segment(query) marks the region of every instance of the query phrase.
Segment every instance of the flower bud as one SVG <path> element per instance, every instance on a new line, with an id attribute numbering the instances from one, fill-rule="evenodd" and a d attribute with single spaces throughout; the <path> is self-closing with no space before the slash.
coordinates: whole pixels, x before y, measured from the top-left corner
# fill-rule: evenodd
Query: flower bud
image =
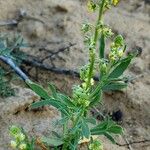
<path id="1" fill-rule="evenodd" d="M 114 42 L 116 47 L 120 47 L 124 45 L 124 40 L 122 36 L 123 35 L 117 35 L 115 38 Z"/>
<path id="2" fill-rule="evenodd" d="M 84 101 L 84 106 L 87 107 L 89 106 L 90 102 L 87 100 Z"/>
<path id="3" fill-rule="evenodd" d="M 120 58 L 122 57 L 124 53 L 123 50 L 119 50 L 117 56 L 118 54 L 119 59 Z"/>
<path id="4" fill-rule="evenodd" d="M 101 72 L 105 74 L 107 71 L 107 67 L 106 63 L 104 63 L 100 65 L 101 69 Z"/>
<path id="5" fill-rule="evenodd" d="M 94 12 L 96 10 L 97 6 L 94 2 L 93 0 L 89 0 L 87 5 L 88 9 L 90 12 Z"/>
<path id="6" fill-rule="evenodd" d="M 113 34 L 112 30 L 110 28 L 106 27 L 103 29 L 103 33 L 105 37 L 111 37 Z"/>
<path id="7" fill-rule="evenodd" d="M 83 23 L 82 28 L 81 30 L 85 33 L 89 31 L 90 29 L 90 25 L 88 24 L 84 24 Z"/>
<path id="8" fill-rule="evenodd" d="M 113 5 L 116 6 L 119 2 L 119 0 L 112 0 Z"/>
<path id="9" fill-rule="evenodd" d="M 15 136 L 21 132 L 21 129 L 18 127 L 14 125 L 10 127 L 10 134 L 13 136 Z"/>
<path id="10" fill-rule="evenodd" d="M 22 133 L 20 133 L 19 136 L 19 140 L 22 141 L 25 139 L 25 135 Z"/>
<path id="11" fill-rule="evenodd" d="M 94 85 L 94 79 L 92 77 L 91 81 L 91 85 Z"/>

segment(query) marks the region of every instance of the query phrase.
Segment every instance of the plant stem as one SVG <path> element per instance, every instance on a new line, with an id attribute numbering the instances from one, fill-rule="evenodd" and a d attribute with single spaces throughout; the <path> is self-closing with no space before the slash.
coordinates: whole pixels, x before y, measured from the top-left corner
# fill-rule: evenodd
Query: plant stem
<path id="1" fill-rule="evenodd" d="M 99 24 L 102 20 L 103 11 L 105 2 L 105 0 L 102 0 L 102 2 L 99 9 L 99 13 L 95 29 L 94 38 L 94 44 L 95 48 L 92 48 L 90 51 L 90 55 L 91 53 L 90 58 L 90 65 L 88 79 L 86 89 L 88 89 L 91 85 L 91 80 L 93 73 L 94 69 L 95 57 L 95 50 L 97 45 L 98 35 L 98 26 Z"/>

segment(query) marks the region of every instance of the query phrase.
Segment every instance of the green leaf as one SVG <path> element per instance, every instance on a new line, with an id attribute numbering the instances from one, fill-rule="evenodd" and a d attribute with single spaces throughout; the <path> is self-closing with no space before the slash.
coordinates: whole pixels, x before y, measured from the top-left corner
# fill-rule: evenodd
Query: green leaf
<path id="1" fill-rule="evenodd" d="M 128 84 L 123 82 L 113 82 L 111 83 L 106 85 L 101 89 L 104 91 L 109 91 L 116 90 L 120 90 L 127 87 Z"/>
<path id="2" fill-rule="evenodd" d="M 44 100 L 36 102 L 31 105 L 31 108 L 36 108 L 41 107 L 47 105 L 51 105 L 56 108 L 60 111 L 65 115 L 69 116 L 68 109 L 64 104 L 54 99 L 46 99 L 48 100 Z"/>
<path id="3" fill-rule="evenodd" d="M 68 117 L 64 117 L 60 119 L 61 120 L 56 121 L 56 125 L 63 125 L 67 122 L 69 118 Z"/>
<path id="4" fill-rule="evenodd" d="M 116 144 L 116 142 L 112 135 L 106 132 L 103 134 L 114 144 Z"/>
<path id="5" fill-rule="evenodd" d="M 49 98 L 48 100 L 44 100 L 36 102 L 31 105 L 31 108 L 34 108 L 32 109 L 36 108 L 48 105 L 51 105 L 52 103 L 52 102 Z"/>
<path id="6" fill-rule="evenodd" d="M 125 61 L 120 61 L 122 62 L 118 65 L 117 66 L 110 74 L 108 78 L 117 78 L 121 76 L 127 68 L 129 65 L 132 59 L 132 58 L 128 59 L 123 60 Z"/>
<path id="7" fill-rule="evenodd" d="M 123 132 L 123 128 L 121 126 L 117 125 L 113 126 L 107 129 L 109 130 L 106 130 L 110 133 L 117 134 L 122 134 Z"/>
<path id="8" fill-rule="evenodd" d="M 84 120 L 88 123 L 92 123 L 90 124 L 96 125 L 96 119 L 92 117 L 88 118 L 87 118 Z"/>
<path id="9" fill-rule="evenodd" d="M 47 92 L 47 91 L 43 89 L 44 88 L 39 85 L 31 81 L 28 81 L 26 82 L 31 89 L 42 98 L 47 99 L 51 98 L 50 97 Z"/>
<path id="10" fill-rule="evenodd" d="M 44 144 L 45 143 L 50 146 L 57 146 L 55 147 L 62 145 L 63 143 L 63 141 L 59 138 L 50 138 L 42 137 L 41 140 Z"/>
<path id="11" fill-rule="evenodd" d="M 87 123 L 83 120 L 81 125 L 82 129 L 82 133 L 85 138 L 89 138 L 90 134 L 90 130 Z"/>
<path id="12" fill-rule="evenodd" d="M 90 130 L 92 135 L 100 135 L 104 133 L 105 132 L 106 132 L 108 125 L 108 121 L 104 121 L 102 122 Z"/>
<path id="13" fill-rule="evenodd" d="M 102 33 L 100 40 L 99 52 L 99 56 L 100 58 L 104 58 L 104 54 L 105 46 L 105 38 L 103 34 Z"/>
<path id="14" fill-rule="evenodd" d="M 55 98 L 57 98 L 57 93 L 56 89 L 54 85 L 49 83 L 49 88 L 51 91 L 52 96 Z"/>
<path id="15" fill-rule="evenodd" d="M 69 97 L 66 96 L 60 93 L 58 93 L 57 96 L 59 100 L 59 101 L 63 103 L 69 107 L 75 107 L 75 106 Z"/>
<path id="16" fill-rule="evenodd" d="M 93 96 L 89 105 L 91 107 L 98 103 L 99 102 L 101 102 L 102 92 L 101 88 L 100 90 L 97 90 Z"/>

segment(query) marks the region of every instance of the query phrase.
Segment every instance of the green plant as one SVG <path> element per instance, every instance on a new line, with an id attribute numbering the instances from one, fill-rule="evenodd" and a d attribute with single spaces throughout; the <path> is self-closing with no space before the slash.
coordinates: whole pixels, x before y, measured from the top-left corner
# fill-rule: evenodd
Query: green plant
<path id="1" fill-rule="evenodd" d="M 124 40 L 124 38 L 120 35 L 115 36 L 112 42 L 110 47 L 110 51 L 108 57 L 106 56 L 105 51 L 105 43 L 108 38 L 112 39 L 114 35 L 112 31 L 103 21 L 103 15 L 105 11 L 111 7 L 111 5 L 116 5 L 118 2 L 118 0 L 96 0 L 98 1 L 89 0 L 88 5 L 89 10 L 94 12 L 98 10 L 98 18 L 95 26 L 93 24 L 87 23 L 83 25 L 82 30 L 85 35 L 85 43 L 89 51 L 89 63 L 81 68 L 80 73 L 80 77 L 83 84 L 73 86 L 73 93 L 71 97 L 65 95 L 57 91 L 54 85 L 49 84 L 49 88 L 51 92 L 51 95 L 39 85 L 32 82 L 33 81 L 27 80 L 26 82 L 30 87 L 34 91 L 41 97 L 41 101 L 32 104 L 32 108 L 40 107 L 46 105 L 51 105 L 58 109 L 61 113 L 61 118 L 58 122 L 59 125 L 62 125 L 63 131 L 59 136 L 56 132 L 54 135 L 56 136 L 49 138 L 44 137 L 40 139 L 46 144 L 52 146 L 56 149 L 60 146 L 62 146 L 62 150 L 76 150 L 79 144 L 85 138 L 89 140 L 89 149 L 95 150 L 99 149 L 103 149 L 101 143 L 98 143 L 94 138 L 94 136 L 104 135 L 105 136 L 114 143 L 116 143 L 113 135 L 118 135 L 123 133 L 122 127 L 118 125 L 113 121 L 109 118 L 99 122 L 95 119 L 93 117 L 89 117 L 89 112 L 92 108 L 94 106 L 102 102 L 103 91 L 114 90 L 119 90 L 124 88 L 127 86 L 126 79 L 123 75 L 124 72 L 128 67 L 131 61 L 136 55 L 136 53 L 125 56 L 126 46 Z M 100 81 L 98 83 L 94 82 L 93 78 L 97 70 L 99 77 Z M 98 57 L 96 51 L 98 50 Z"/>
<path id="2" fill-rule="evenodd" d="M 15 150 L 33 150 L 35 149 L 34 144 L 35 146 L 34 142 L 35 144 L 35 140 L 33 137 L 31 141 L 29 138 L 23 129 L 24 128 L 21 128 L 17 126 L 13 125 L 14 126 L 11 126 L 9 130 L 10 134 L 13 139 L 10 144 L 11 148 Z"/>
<path id="3" fill-rule="evenodd" d="M 16 63 L 14 64 L 20 65 L 23 57 L 25 57 L 24 54 L 23 56 L 20 50 L 20 47 L 23 46 L 23 41 L 22 37 L 18 36 L 13 37 L 15 38 L 9 37 L 8 39 L 8 35 L 2 35 L 1 33 L 0 38 L 0 60 L 3 59 L 7 60 L 10 64 L 11 63 L 10 60 L 11 59 Z M 15 95 L 15 92 L 13 88 L 11 87 L 10 82 L 13 78 L 12 76 L 10 80 L 9 78 L 8 80 L 7 75 L 10 75 L 11 72 L 10 69 L 2 67 L 0 67 L 0 96 L 3 97 L 7 97 Z"/>

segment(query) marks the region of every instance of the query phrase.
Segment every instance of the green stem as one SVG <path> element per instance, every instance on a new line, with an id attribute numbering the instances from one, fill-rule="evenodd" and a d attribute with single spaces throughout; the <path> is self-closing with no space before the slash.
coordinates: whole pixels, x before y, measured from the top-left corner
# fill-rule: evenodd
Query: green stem
<path id="1" fill-rule="evenodd" d="M 99 10 L 98 20 L 97 21 L 96 25 L 94 38 L 95 44 L 95 46 L 98 38 L 98 26 L 101 21 L 102 21 L 102 17 L 104 8 L 105 0 L 102 0 L 101 6 Z"/>
<path id="2" fill-rule="evenodd" d="M 91 79 L 93 75 L 94 68 L 95 58 L 95 51 L 97 43 L 98 37 L 98 26 L 99 24 L 102 20 L 103 11 L 105 2 L 105 0 L 102 0 L 102 1 L 101 5 L 99 9 L 99 13 L 95 29 L 94 39 L 95 49 L 93 48 L 89 51 L 91 51 L 90 54 L 91 52 L 90 65 L 89 72 L 87 84 L 86 89 L 88 89 L 90 87 L 91 83 Z"/>

